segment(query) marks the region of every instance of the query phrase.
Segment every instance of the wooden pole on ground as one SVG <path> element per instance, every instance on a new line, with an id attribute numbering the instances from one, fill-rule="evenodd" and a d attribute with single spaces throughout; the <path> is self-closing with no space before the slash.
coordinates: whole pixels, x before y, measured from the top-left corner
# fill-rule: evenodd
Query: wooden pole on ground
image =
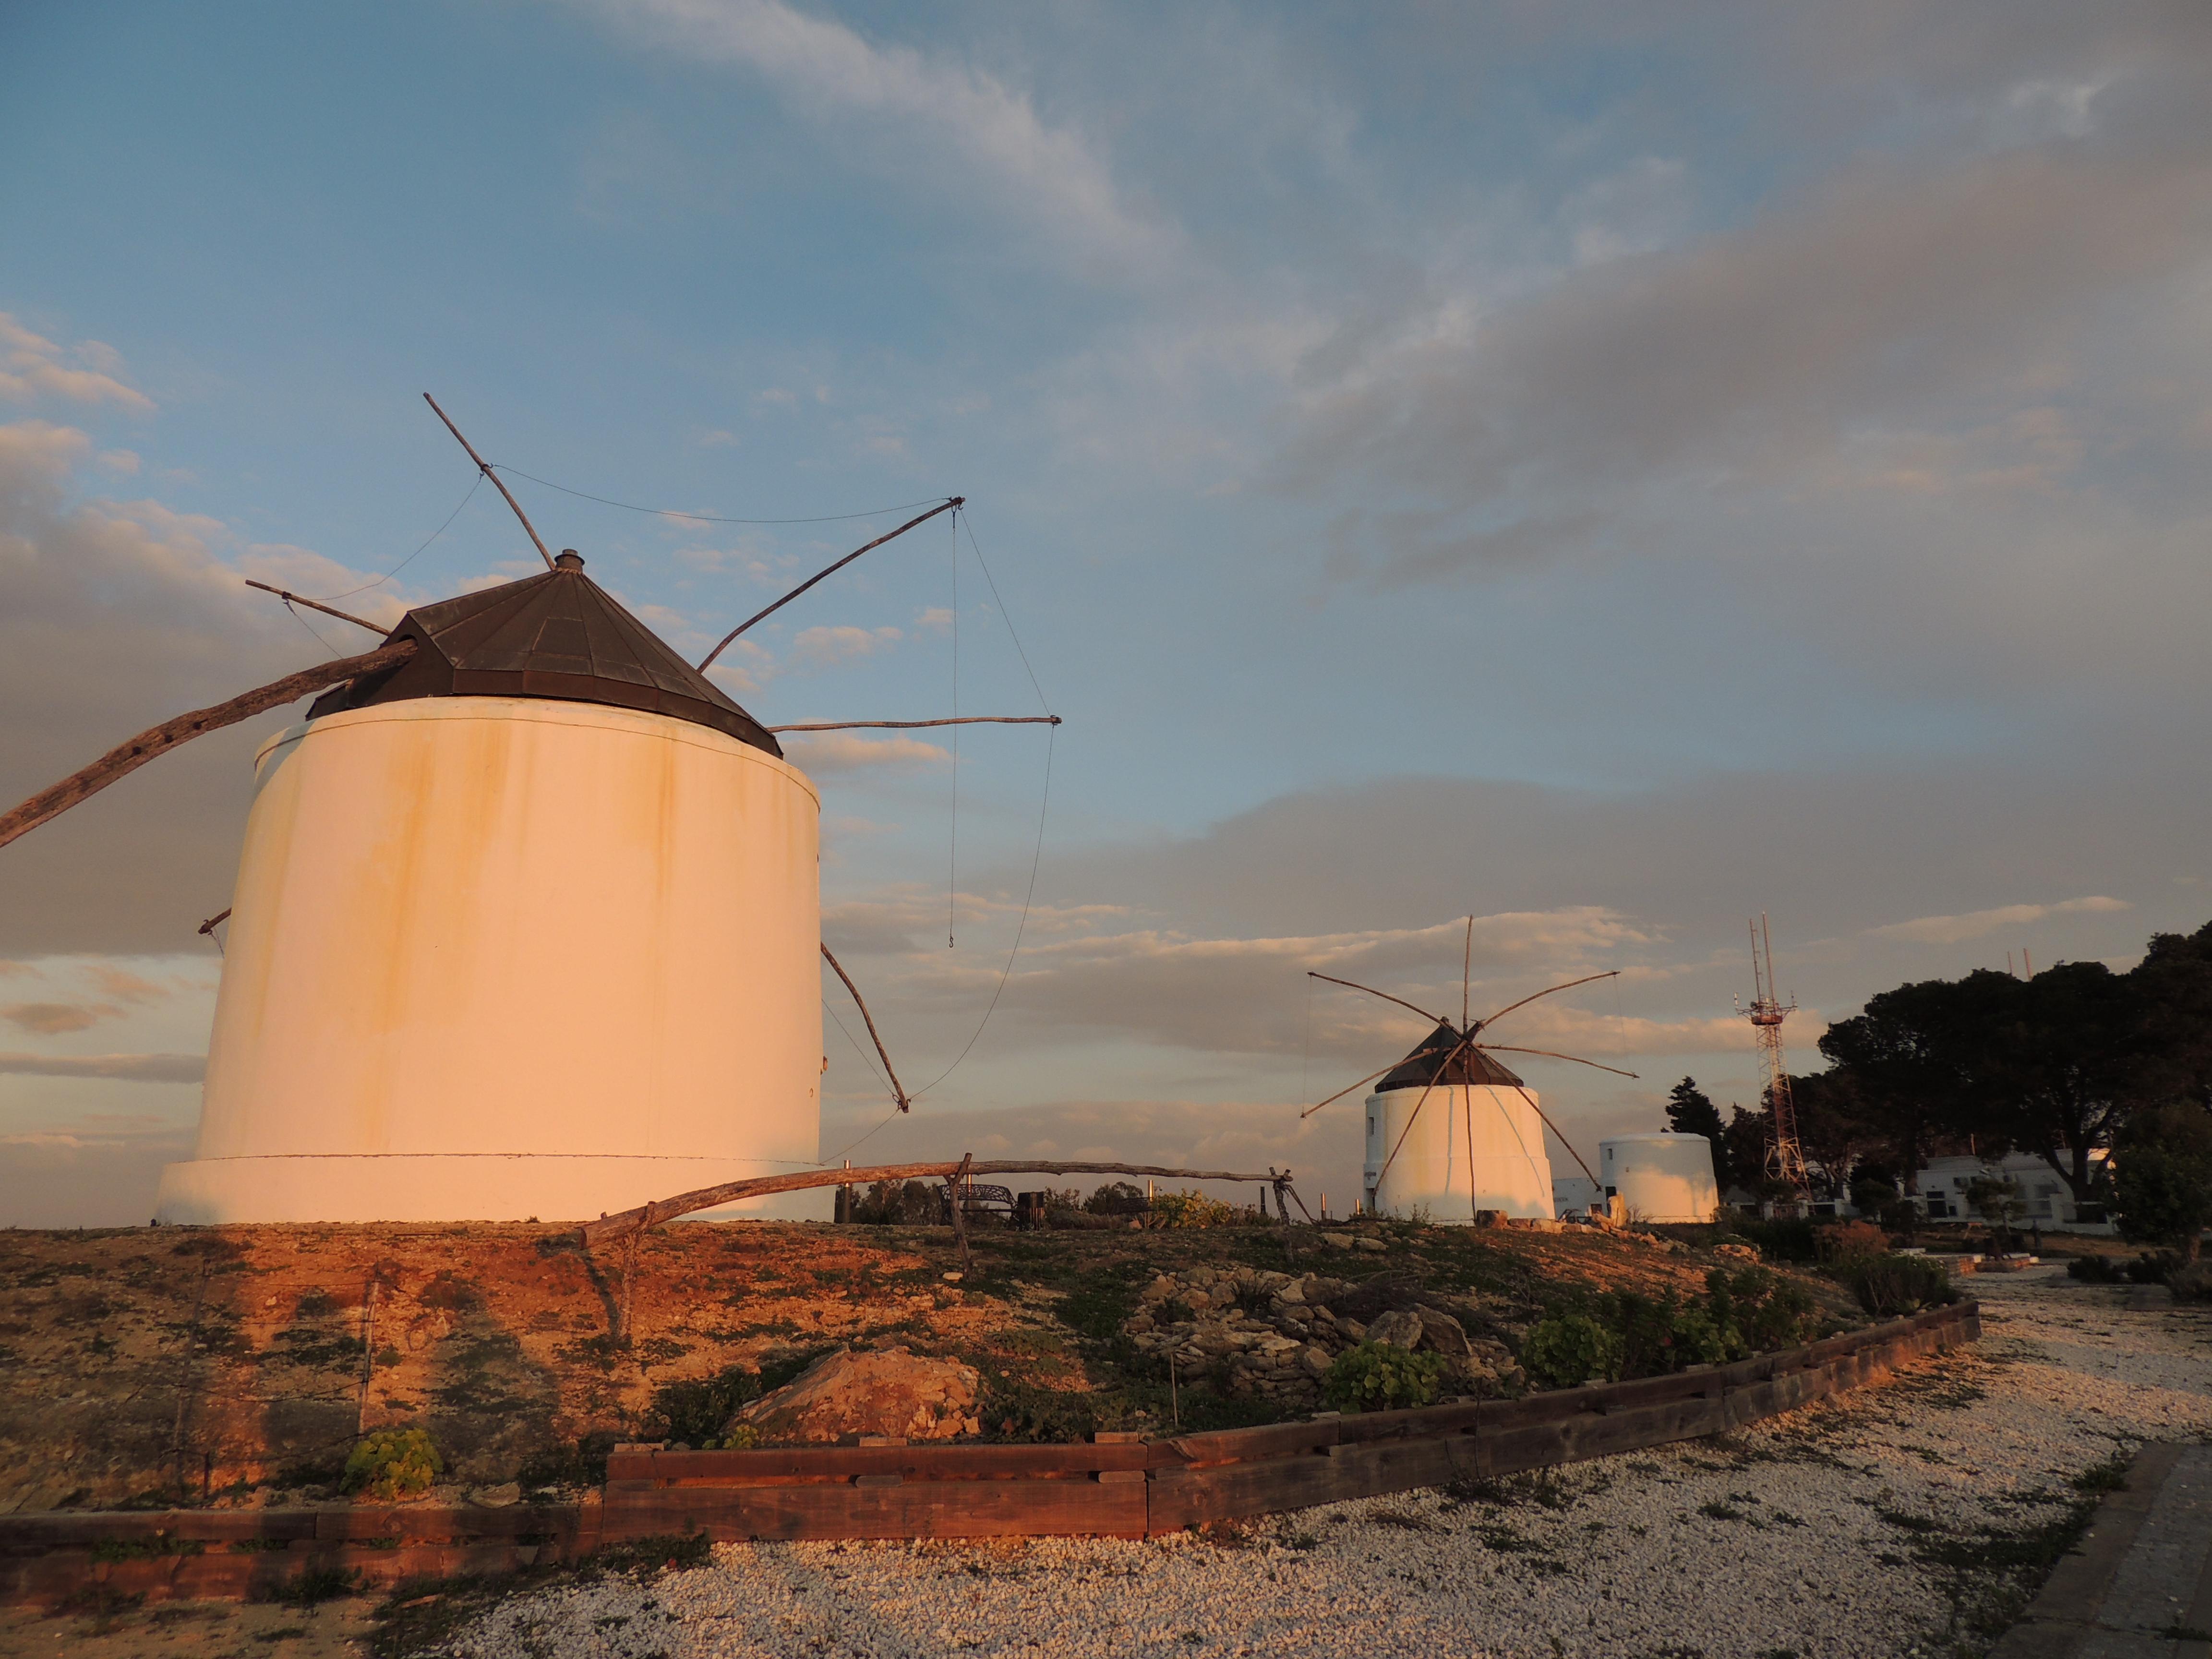
<path id="1" fill-rule="evenodd" d="M 973 1264 L 965 1222 L 965 1212 L 969 1174 L 973 1161 L 972 1153 L 964 1155 L 948 1186 L 951 1222 L 963 1271 Z"/>
<path id="2" fill-rule="evenodd" d="M 933 1161 L 859 1168 L 828 1169 L 737 1181 L 684 1193 L 586 1223 L 580 1232 L 586 1249 L 692 1213 L 750 1198 L 841 1184 L 921 1179 L 944 1179 L 964 1169 L 969 1176 L 1018 1173 L 1134 1175 L 1184 1180 L 1264 1183 L 1274 1178 L 1267 1173 L 1186 1169 L 1103 1162 L 1058 1162 L 1019 1160 L 975 1161 Z"/>

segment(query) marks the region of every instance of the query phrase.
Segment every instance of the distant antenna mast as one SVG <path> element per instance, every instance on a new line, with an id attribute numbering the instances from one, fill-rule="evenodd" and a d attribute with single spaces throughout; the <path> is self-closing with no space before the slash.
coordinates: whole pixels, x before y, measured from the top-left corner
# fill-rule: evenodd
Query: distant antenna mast
<path id="1" fill-rule="evenodd" d="M 1778 1000 L 1766 915 L 1763 911 L 1758 921 L 1749 925 L 1754 974 L 1754 1001 L 1747 1008 L 1738 1000 L 1737 1010 L 1750 1019 L 1758 1042 L 1769 1123 L 1767 1173 L 1802 1194 L 1809 1189 L 1782 1038 L 1783 1021 L 1798 1007 L 1794 999 L 1786 1006 Z"/>

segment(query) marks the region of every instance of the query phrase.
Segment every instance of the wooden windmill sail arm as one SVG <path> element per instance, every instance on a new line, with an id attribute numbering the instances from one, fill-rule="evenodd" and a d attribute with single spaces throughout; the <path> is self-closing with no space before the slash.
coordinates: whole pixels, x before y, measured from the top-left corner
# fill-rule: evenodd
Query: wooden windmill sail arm
<path id="1" fill-rule="evenodd" d="M 1307 1118 L 1322 1109 L 1348 1094 L 1363 1085 L 1382 1076 L 1404 1062 L 1401 1060 L 1394 1060 L 1328 1097 L 1301 1113 L 1301 1120 Z"/>
<path id="2" fill-rule="evenodd" d="M 824 943 L 820 947 L 821 954 L 851 995 L 860 1013 L 889 1079 L 898 1111 L 902 1114 L 909 1111 L 911 1103 L 896 1078 L 886 1049 L 855 984 Z"/>
<path id="3" fill-rule="evenodd" d="M 1602 1192 L 1602 1186 L 1587 1163 L 1552 1120 L 1544 1113 L 1532 1095 L 1522 1086 L 1516 1084 L 1515 1087 L 1541 1121 L 1569 1152 L 1590 1181 Z"/>
<path id="4" fill-rule="evenodd" d="M 856 729 L 912 729 L 981 723 L 1000 723 L 1005 724 L 1042 723 L 1056 726 L 1065 722 L 1057 715 L 1034 716 L 972 716 L 907 720 L 866 720 L 815 722 L 778 725 L 765 728 L 772 733 L 817 732 Z"/>
<path id="5" fill-rule="evenodd" d="M 247 586 L 275 595 L 289 604 L 300 605 L 386 636 L 389 636 L 390 629 L 363 618 L 337 609 L 328 605 L 269 584 L 248 579 L 245 583 Z"/>
<path id="6" fill-rule="evenodd" d="M 1486 1027 L 1510 1012 L 1545 996 L 1607 977 L 1618 976 L 1620 970 L 1609 970 L 1551 987 L 1522 999 L 1477 1023 L 1476 1030 Z"/>
<path id="7" fill-rule="evenodd" d="M 1476 1047 L 1486 1051 L 1507 1052 L 1559 1059 L 1595 1067 L 1630 1079 L 1638 1079 L 1640 1074 L 1565 1054 L 1507 1045 L 1477 1043 Z"/>
<path id="8" fill-rule="evenodd" d="M 1443 1017 L 1432 1014 L 1404 1000 L 1362 984 L 1309 969 L 1309 976 L 1347 988 L 1358 989 L 1398 1005 L 1439 1024 L 1447 1024 Z"/>
<path id="9" fill-rule="evenodd" d="M 0 817 L 0 847 L 4 845 L 189 739 L 230 726 L 337 683 L 398 666 L 416 651 L 415 641 L 403 639 L 367 653 L 317 665 L 216 705 L 182 714 L 137 735 L 94 762 Z"/>
<path id="10" fill-rule="evenodd" d="M 821 581 L 866 553 L 946 511 L 956 510 L 964 505 L 964 497 L 955 496 L 837 560 L 731 630 L 697 665 L 702 674 L 731 643 L 757 623 L 793 600 Z"/>
<path id="11" fill-rule="evenodd" d="M 549 569 L 556 568 L 554 559 L 520 505 L 494 468 L 483 459 L 432 396 L 427 392 L 422 394 L 425 400 L 478 467 L 481 475 L 493 483 L 525 529 Z"/>

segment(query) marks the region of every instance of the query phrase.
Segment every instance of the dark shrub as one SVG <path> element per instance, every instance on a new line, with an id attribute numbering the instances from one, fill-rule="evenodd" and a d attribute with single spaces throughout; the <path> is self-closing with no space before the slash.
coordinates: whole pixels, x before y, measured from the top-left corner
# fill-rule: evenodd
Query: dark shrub
<path id="1" fill-rule="evenodd" d="M 2180 1258 L 2172 1253 L 2162 1252 L 2142 1254 L 2126 1267 L 2127 1276 L 2131 1281 L 2140 1284 L 2159 1284 L 2167 1282 L 2171 1272 L 2180 1264 Z"/>
<path id="2" fill-rule="evenodd" d="M 1845 1261 L 1837 1273 L 1851 1290 L 1865 1311 L 1878 1317 L 1893 1317 L 1956 1301 L 1958 1295 L 1943 1265 L 1927 1257 L 1887 1253 Z"/>
<path id="3" fill-rule="evenodd" d="M 1832 1270 L 1888 1252 L 1890 1241 L 1881 1227 L 1862 1219 L 1822 1224 L 1815 1231 L 1815 1249 L 1820 1262 Z"/>
<path id="4" fill-rule="evenodd" d="M 1735 1224 L 1735 1231 L 1747 1241 L 1758 1246 L 1765 1260 L 1808 1263 L 1818 1259 L 1815 1224 L 1810 1218 L 1757 1218 L 1747 1216 Z"/>
<path id="5" fill-rule="evenodd" d="M 1127 1182 L 1109 1182 L 1099 1186 L 1082 1206 L 1087 1212 L 1097 1215 L 1128 1217 L 1146 1214 L 1150 1201 L 1142 1189 Z"/>
<path id="6" fill-rule="evenodd" d="M 2113 1258 L 2100 1255 L 2087 1255 L 2075 1258 L 2068 1263 L 2069 1278 L 2083 1282 L 2106 1284 L 2118 1284 L 2129 1282 L 2129 1275 L 2125 1265 Z"/>

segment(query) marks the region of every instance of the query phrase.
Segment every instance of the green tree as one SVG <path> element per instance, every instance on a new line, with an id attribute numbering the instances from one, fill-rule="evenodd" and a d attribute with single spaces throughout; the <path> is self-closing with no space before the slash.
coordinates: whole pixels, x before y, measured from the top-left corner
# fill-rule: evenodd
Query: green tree
<path id="1" fill-rule="evenodd" d="M 1765 1194 L 1768 1126 L 1766 1115 L 1732 1104 L 1730 1117 L 1723 1134 L 1724 1158 L 1730 1172 L 1729 1181 L 1736 1187 L 1757 1196 Z"/>
<path id="2" fill-rule="evenodd" d="M 1908 983 L 1869 999 L 1862 1014 L 1834 1023 L 1818 1042 L 1835 1072 L 1850 1079 L 1863 1121 L 1883 1142 L 1905 1174 L 1907 1193 L 1917 1191 L 1917 1176 L 1931 1139 L 1947 1133 L 1965 1114 L 1970 1083 L 1962 1050 L 1965 1024 L 1957 987 L 1947 981 Z"/>
<path id="3" fill-rule="evenodd" d="M 2197 1260 L 2202 1232 L 2212 1224 L 2212 1113 L 2192 1104 L 2172 1103 L 2137 1113 L 2118 1137 L 2113 1156 L 2112 1193 L 2120 1231 L 2130 1241 L 2158 1244 L 2179 1250 L 2189 1261 Z"/>
<path id="4" fill-rule="evenodd" d="M 2016 1224 L 2026 1218 L 2027 1211 L 2017 1180 L 1990 1176 L 1974 1177 L 1967 1186 L 1967 1201 L 1990 1224 L 2002 1229 L 2004 1251 L 2010 1253 L 2014 1247 Z"/>
<path id="5" fill-rule="evenodd" d="M 1724 1192 L 1732 1180 L 1724 1126 L 1718 1108 L 1698 1086 L 1694 1079 L 1686 1076 L 1670 1091 L 1665 1110 L 1669 1127 L 1676 1133 L 1703 1135 L 1711 1145 L 1717 1185 Z"/>
<path id="6" fill-rule="evenodd" d="M 2092 1202 L 2099 1182 L 2100 1154 L 2142 1097 L 2151 1047 L 2136 988 L 2100 962 L 2060 963 L 2025 981 L 1990 969 L 1970 975 L 1956 988 L 1975 1028 L 1966 1045 L 1969 1096 L 1965 1128 L 1978 1139 L 2033 1151 L 2066 1182 L 2077 1204 Z"/>
<path id="7" fill-rule="evenodd" d="M 2150 1103 L 2189 1102 L 2212 1109 L 2212 922 L 2191 934 L 2156 934 L 2149 940 L 2144 959 L 2125 976 L 2136 997 L 2144 1038 L 2136 1082 L 2138 1093 Z"/>
<path id="8" fill-rule="evenodd" d="M 1846 1195 L 1855 1169 L 1870 1146 L 1886 1140 L 1880 1126 L 1869 1121 L 1858 1079 L 1848 1069 L 1834 1068 L 1790 1080 L 1800 1146 L 1813 1178 L 1832 1199 Z"/>

